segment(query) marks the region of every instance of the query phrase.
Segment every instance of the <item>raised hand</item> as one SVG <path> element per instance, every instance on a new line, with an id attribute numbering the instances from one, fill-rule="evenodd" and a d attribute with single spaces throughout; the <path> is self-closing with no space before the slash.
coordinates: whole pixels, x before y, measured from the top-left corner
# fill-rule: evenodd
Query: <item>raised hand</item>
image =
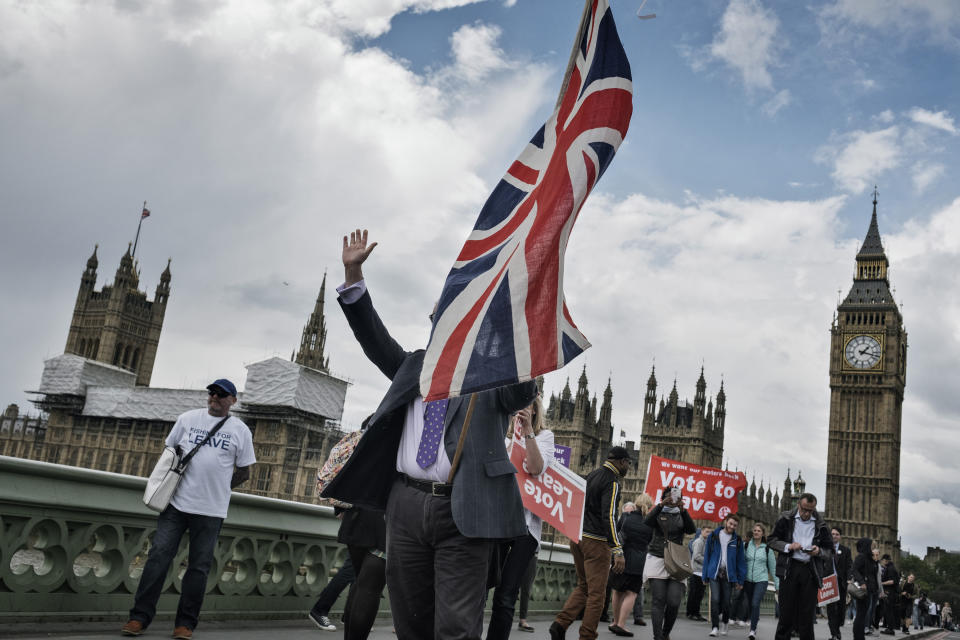
<path id="1" fill-rule="evenodd" d="M 343 238 L 342 260 L 345 271 L 345 284 L 349 286 L 363 279 L 362 265 L 377 245 L 376 241 L 368 245 L 368 231 L 357 229 Z"/>

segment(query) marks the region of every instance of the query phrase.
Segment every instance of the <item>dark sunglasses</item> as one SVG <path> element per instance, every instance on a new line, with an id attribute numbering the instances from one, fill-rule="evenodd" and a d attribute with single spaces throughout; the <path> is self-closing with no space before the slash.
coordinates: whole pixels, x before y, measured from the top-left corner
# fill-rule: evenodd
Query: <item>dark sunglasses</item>
<path id="1" fill-rule="evenodd" d="M 208 396 L 215 396 L 222 399 L 228 397 L 230 394 L 222 390 L 216 389 L 216 390 L 212 389 L 208 391 Z"/>

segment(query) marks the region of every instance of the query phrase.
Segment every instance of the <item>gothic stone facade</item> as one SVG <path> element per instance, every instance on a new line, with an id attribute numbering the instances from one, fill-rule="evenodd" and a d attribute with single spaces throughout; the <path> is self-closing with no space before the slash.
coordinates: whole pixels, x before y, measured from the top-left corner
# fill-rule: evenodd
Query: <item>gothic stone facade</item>
<path id="1" fill-rule="evenodd" d="M 148 300 L 145 292 L 139 290 L 139 271 L 129 247 L 121 259 L 112 284 L 106 285 L 99 291 L 95 290 L 98 262 L 96 246 L 82 275 L 65 348 L 65 352 L 100 362 L 111 364 L 136 373 L 136 385 L 149 386 L 170 291 L 171 272 L 169 260 L 156 288 L 154 301 Z"/>
<path id="2" fill-rule="evenodd" d="M 889 265 L 878 229 L 875 191 L 872 216 L 865 240 L 857 255 L 852 287 L 839 306 L 831 328 L 829 440 L 826 485 L 826 500 L 831 522 L 842 527 L 845 537 L 852 540 L 865 536 L 874 539 L 883 552 L 898 552 L 898 514 L 902 405 L 906 380 L 907 335 L 901 313 L 892 296 L 888 274 Z"/>
<path id="3" fill-rule="evenodd" d="M 113 283 L 95 292 L 97 264 L 96 248 L 83 273 L 64 354 L 47 361 L 35 403 L 42 413 L 39 417 L 24 416 L 11 405 L 0 422 L 0 454 L 133 475 L 148 476 L 176 417 L 184 411 L 206 407 L 206 390 L 151 388 L 149 384 L 170 291 L 170 262 L 162 274 L 152 303 L 139 288 L 139 273 L 129 248 L 122 258 Z M 252 478 L 239 490 L 265 496 L 315 503 L 315 477 L 332 447 L 344 434 L 339 427 L 348 382 L 329 374 L 324 349 L 326 334 L 324 315 L 325 277 L 316 304 L 301 337 L 301 348 L 291 362 L 275 358 L 248 366 L 247 386 L 233 412 L 250 426 L 257 459 Z"/>

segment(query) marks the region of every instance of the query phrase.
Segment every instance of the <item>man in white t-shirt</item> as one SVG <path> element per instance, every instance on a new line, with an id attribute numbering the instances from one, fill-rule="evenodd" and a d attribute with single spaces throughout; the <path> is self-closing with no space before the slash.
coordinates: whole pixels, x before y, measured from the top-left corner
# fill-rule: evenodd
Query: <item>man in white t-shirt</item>
<path id="1" fill-rule="evenodd" d="M 178 448 L 183 456 L 199 445 L 169 505 L 158 517 L 157 529 L 139 583 L 129 621 L 122 628 L 122 635 L 138 636 L 148 627 L 156 612 L 156 607 L 165 580 L 184 533 L 189 531 L 189 549 L 188 566 L 184 574 L 172 638 L 179 640 L 190 640 L 196 627 L 220 529 L 227 512 L 232 488 L 247 480 L 255 460 L 250 430 L 242 421 L 228 413 L 237 400 L 235 386 L 229 380 L 219 379 L 207 386 L 208 394 L 208 408 L 189 411 L 179 416 L 166 440 L 166 446 Z"/>

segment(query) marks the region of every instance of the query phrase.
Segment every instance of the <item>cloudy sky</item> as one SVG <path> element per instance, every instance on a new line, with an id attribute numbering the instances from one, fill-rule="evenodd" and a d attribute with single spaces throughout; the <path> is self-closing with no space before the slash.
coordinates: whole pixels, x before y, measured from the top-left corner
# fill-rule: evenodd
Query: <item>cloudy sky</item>
<path id="1" fill-rule="evenodd" d="M 109 281 L 134 232 L 143 199 L 151 209 L 137 254 L 150 297 L 168 257 L 172 259 L 172 294 L 153 379 L 154 386 L 195 386 L 224 375 L 243 383 L 246 364 L 274 355 L 290 356 L 327 269 L 333 286 L 340 282 L 339 238 L 353 227 L 368 227 L 379 245 L 365 268 L 373 297 L 395 336 L 411 349 L 425 345 L 427 313 L 488 192 L 552 108 L 582 4 L 579 0 L 325 0 L 187 3 L 180 0 L 34 3 L 0 0 L 0 284 L 6 311 L 1 327 L 0 401 L 27 404 L 26 390 L 37 388 L 43 359 L 62 353 L 81 271 L 96 242 L 100 244 L 99 286 Z M 960 161 L 960 4 L 949 0 L 835 0 L 801 3 L 648 1 L 642 13 L 657 13 L 656 20 L 638 21 L 639 0 L 613 0 L 616 19 L 634 70 L 635 112 L 626 142 L 580 216 L 568 249 L 565 291 L 573 318 L 594 346 L 565 370 L 548 376 L 547 391 L 558 391 L 586 365 L 594 393 L 612 379 L 615 427 L 638 441 L 644 384 L 655 359 L 662 394 L 674 383 L 690 400 L 702 364 L 712 396 L 723 378 L 728 398 L 726 449 L 730 464 L 780 486 L 788 466 L 823 495 L 827 449 L 829 328 L 839 292 L 849 290 L 856 253 L 868 227 L 873 185 L 879 185 L 879 221 L 911 344 L 903 423 L 900 529 L 906 547 L 921 554 L 927 544 L 960 548 L 960 488 L 956 362 L 960 361 L 960 188 L 956 177 Z M 353 428 L 377 403 L 387 383 L 363 357 L 329 296 L 328 347 L 333 371 L 352 381 L 343 425 Z"/>

